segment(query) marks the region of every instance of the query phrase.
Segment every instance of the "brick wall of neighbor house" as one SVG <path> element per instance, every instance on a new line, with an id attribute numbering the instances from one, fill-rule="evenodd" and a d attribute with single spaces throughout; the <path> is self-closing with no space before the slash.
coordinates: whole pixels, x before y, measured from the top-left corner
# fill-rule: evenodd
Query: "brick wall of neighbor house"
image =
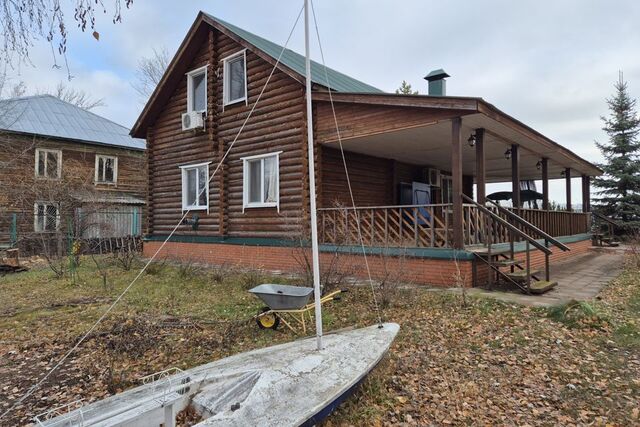
<path id="1" fill-rule="evenodd" d="M 210 183 L 209 210 L 191 212 L 189 216 L 198 215 L 200 224 L 195 232 L 190 226 L 179 227 L 177 234 L 188 235 L 252 237 L 288 237 L 298 232 L 300 221 L 307 203 L 306 155 L 304 86 L 280 70 L 276 70 L 268 83 L 259 103 L 220 169 Z M 181 131 L 181 115 L 187 111 L 187 77 L 181 77 L 153 123 L 148 142 L 150 163 L 149 208 L 150 234 L 168 234 L 181 218 L 181 174 L 179 166 L 211 161 L 210 176 L 234 139 L 265 84 L 273 66 L 248 49 L 246 59 L 248 103 L 244 102 L 223 106 L 223 59 L 243 49 L 241 45 L 217 30 L 211 28 L 203 40 L 197 53 L 185 70 L 189 71 L 208 64 L 207 83 L 207 129 L 203 131 Z M 242 157 L 269 153 L 280 151 L 280 212 L 275 208 L 253 208 L 242 211 L 243 177 Z"/>
<path id="2" fill-rule="evenodd" d="M 300 272 L 301 268 L 294 255 L 299 248 L 272 246 L 256 246 L 216 243 L 188 243 L 168 242 L 157 257 L 179 260 L 189 259 L 198 262 L 215 265 L 234 265 L 246 268 L 260 268 L 268 271 L 291 272 Z M 459 271 L 460 277 L 465 286 L 472 286 L 472 261 L 466 260 L 455 262 L 451 260 L 413 257 L 387 257 L 386 266 L 379 256 L 370 255 L 368 259 L 373 278 L 382 277 L 385 270 L 402 268 L 404 272 L 404 280 L 411 283 L 446 287 L 454 286 L 454 279 Z M 586 240 L 568 244 L 571 252 L 564 252 L 554 249 L 550 261 L 555 262 L 585 253 L 589 250 L 590 240 Z M 344 266 L 361 278 L 366 278 L 366 272 L 363 268 L 363 261 L 361 255 L 340 254 Z M 144 257 L 151 257 L 158 249 L 163 242 L 148 241 L 144 243 Z M 532 253 L 532 264 L 544 267 L 544 258 Z M 486 280 L 487 270 L 482 266 L 478 266 L 478 274 L 480 279 Z M 333 253 L 320 253 L 320 263 L 328 262 Z"/>
<path id="3" fill-rule="evenodd" d="M 63 177 L 67 166 L 88 179 L 88 187 L 105 196 L 115 193 L 124 193 L 144 201 L 146 190 L 146 161 L 144 152 L 142 151 L 74 142 L 50 138 L 27 136 L 18 134 L 2 133 L 0 137 L 0 214 L 0 236 L 5 236 L 8 226 L 5 222 L 11 213 L 19 213 L 18 230 L 20 234 L 33 232 L 33 208 L 35 200 L 29 195 L 19 190 L 26 187 L 35 188 L 42 179 L 35 177 L 35 151 L 37 147 L 62 151 L 62 173 Z M 96 154 L 118 157 L 118 177 L 116 185 L 108 184 L 93 185 Z"/>

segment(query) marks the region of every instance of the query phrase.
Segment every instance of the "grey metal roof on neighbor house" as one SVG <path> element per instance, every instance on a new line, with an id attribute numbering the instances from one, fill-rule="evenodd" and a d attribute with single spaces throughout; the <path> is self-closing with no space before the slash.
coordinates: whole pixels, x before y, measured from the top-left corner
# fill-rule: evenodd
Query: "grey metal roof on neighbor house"
<path id="1" fill-rule="evenodd" d="M 384 93 L 383 91 L 349 76 L 327 67 L 325 77 L 325 66 L 314 61 L 311 61 L 311 79 L 314 83 L 331 88 L 336 91 L 342 92 L 365 93 Z M 205 13 L 206 16 L 227 28 L 227 29 L 265 53 L 277 60 L 282 51 L 283 47 L 279 45 L 238 27 L 213 16 Z M 280 62 L 303 76 L 305 75 L 305 57 L 289 49 L 285 49 Z"/>
<path id="2" fill-rule="evenodd" d="M 71 140 L 95 144 L 106 145 L 138 150 L 144 150 L 146 146 L 144 139 L 132 138 L 129 134 L 129 129 L 116 123 L 50 95 L 39 95 L 8 99 L 0 101 L 0 130 Z"/>

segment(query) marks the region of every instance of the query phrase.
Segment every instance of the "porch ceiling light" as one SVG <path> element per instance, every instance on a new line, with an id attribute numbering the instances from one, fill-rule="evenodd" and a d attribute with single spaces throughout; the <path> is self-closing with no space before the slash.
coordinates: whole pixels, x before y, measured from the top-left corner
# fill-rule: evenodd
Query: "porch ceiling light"
<path id="1" fill-rule="evenodd" d="M 472 133 L 469 137 L 467 141 L 470 147 L 474 147 L 476 142 L 476 138 L 475 134 Z"/>
<path id="2" fill-rule="evenodd" d="M 536 164 L 536 166 L 537 170 L 541 170 L 542 166 L 542 162 L 540 159 Z"/>
<path id="3" fill-rule="evenodd" d="M 562 170 L 561 172 L 561 176 L 564 177 L 566 173 L 565 170 Z"/>
<path id="4" fill-rule="evenodd" d="M 512 154 L 511 149 L 507 149 L 504 154 L 505 159 L 509 160 L 510 159 L 511 159 Z"/>

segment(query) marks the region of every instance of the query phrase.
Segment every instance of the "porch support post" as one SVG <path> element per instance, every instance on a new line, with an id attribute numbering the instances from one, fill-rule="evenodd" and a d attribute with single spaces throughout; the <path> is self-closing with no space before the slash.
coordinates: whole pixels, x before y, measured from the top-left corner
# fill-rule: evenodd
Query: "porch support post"
<path id="1" fill-rule="evenodd" d="M 486 182 L 485 161 L 484 138 L 485 128 L 479 128 L 475 130 L 476 142 L 475 149 L 476 147 L 476 178 L 477 196 L 476 201 L 483 206 L 486 202 Z"/>
<path id="2" fill-rule="evenodd" d="M 520 179 L 519 156 L 519 149 L 518 145 L 514 144 L 511 147 L 512 176 L 512 197 L 513 207 L 518 209 L 521 207 L 520 188 Z"/>
<path id="3" fill-rule="evenodd" d="M 566 196 L 566 211 L 572 211 L 571 189 L 571 169 L 566 167 L 565 172 Z"/>
<path id="4" fill-rule="evenodd" d="M 587 175 L 582 175 L 582 200 L 583 212 L 591 212 L 590 199 L 590 177 Z"/>
<path id="5" fill-rule="evenodd" d="M 548 158 L 542 158 L 541 161 L 542 167 L 541 165 L 542 173 L 542 195 L 543 193 L 542 209 L 546 211 L 549 210 L 549 188 L 548 165 Z"/>
<path id="6" fill-rule="evenodd" d="M 453 198 L 452 214 L 453 238 L 453 249 L 463 249 L 464 245 L 463 232 L 463 211 L 462 192 L 463 188 L 462 165 L 461 117 L 452 118 L 451 145 L 452 143 L 451 160 L 452 188 Z"/>

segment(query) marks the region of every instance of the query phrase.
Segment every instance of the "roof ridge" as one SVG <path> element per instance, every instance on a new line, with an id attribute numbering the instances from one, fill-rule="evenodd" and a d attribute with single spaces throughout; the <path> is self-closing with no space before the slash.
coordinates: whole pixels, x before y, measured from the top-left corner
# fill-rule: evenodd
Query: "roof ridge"
<path id="1" fill-rule="evenodd" d="M 312 72 L 312 81 L 318 84 L 329 87 L 333 90 L 344 92 L 375 93 L 385 93 L 385 92 L 369 84 L 354 78 L 317 61 L 311 60 Z M 289 48 L 285 48 L 281 45 L 263 37 L 255 34 L 206 12 L 200 11 L 207 17 L 223 26 L 244 40 L 263 52 L 277 60 L 277 55 L 269 52 L 263 47 L 256 45 L 254 41 L 247 38 L 255 38 L 260 42 L 268 44 L 270 48 L 280 51 L 284 50 L 285 54 L 282 54 L 280 62 L 303 76 L 305 71 L 299 67 L 303 65 L 294 63 L 301 60 L 304 61 L 304 56 Z M 285 53 L 290 53 L 289 58 Z"/>

